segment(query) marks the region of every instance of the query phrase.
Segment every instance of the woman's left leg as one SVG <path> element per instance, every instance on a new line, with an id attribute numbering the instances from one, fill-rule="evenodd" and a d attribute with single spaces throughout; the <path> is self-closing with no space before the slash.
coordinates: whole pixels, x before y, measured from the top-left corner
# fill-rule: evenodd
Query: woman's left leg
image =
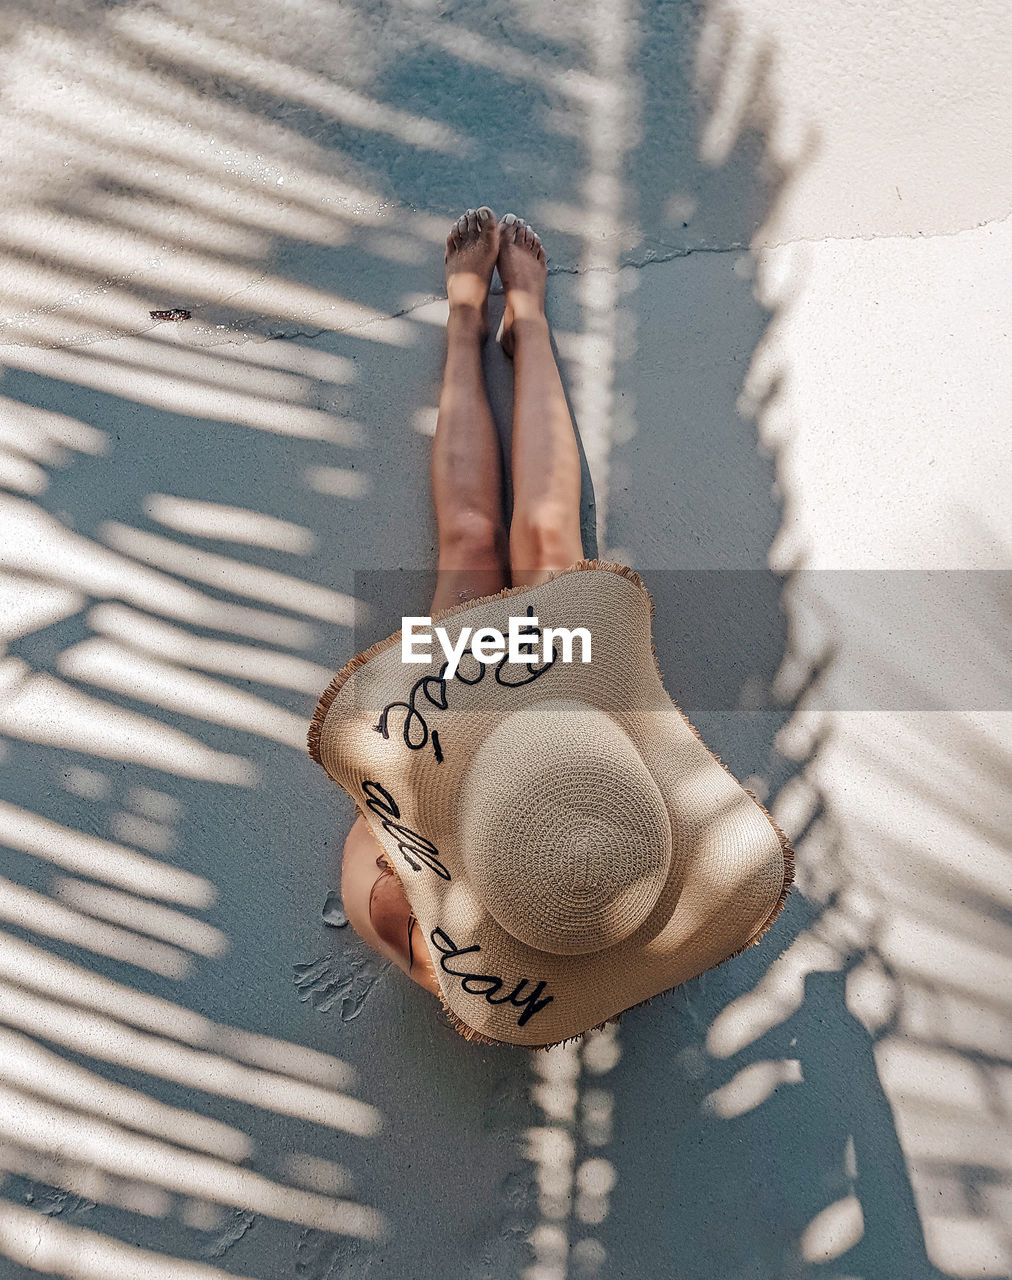
<path id="1" fill-rule="evenodd" d="M 532 587 L 546 581 L 550 574 L 583 559 L 580 517 L 581 467 L 577 439 L 551 343 L 545 310 L 546 258 L 540 239 L 523 220 L 508 214 L 500 223 L 499 272 L 506 293 L 502 347 L 514 361 L 514 401 L 512 471 L 514 502 L 509 538 L 512 583 Z"/>
<path id="2" fill-rule="evenodd" d="M 432 607 L 433 613 L 473 598 L 495 593 L 508 584 L 508 544 L 503 511 L 501 449 L 484 382 L 480 352 L 488 332 L 487 296 L 498 251 L 498 227 L 492 209 L 469 210 L 454 226 L 446 242 L 447 295 L 449 304 L 446 363 L 431 458 L 432 490 L 438 534 L 438 580 Z"/>

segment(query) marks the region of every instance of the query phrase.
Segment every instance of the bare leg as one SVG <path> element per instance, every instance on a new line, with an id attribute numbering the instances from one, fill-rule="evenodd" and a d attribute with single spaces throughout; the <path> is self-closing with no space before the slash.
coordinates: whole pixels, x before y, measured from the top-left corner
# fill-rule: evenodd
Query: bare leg
<path id="1" fill-rule="evenodd" d="M 540 239 L 522 220 L 509 213 L 500 223 L 498 267 L 506 295 L 502 347 L 514 360 L 514 410 L 512 466 L 514 506 L 509 538 L 513 585 L 537 585 L 553 570 L 565 568 L 583 557 L 580 521 L 581 468 L 575 433 L 551 345 L 544 305 L 547 265 Z"/>
<path id="2" fill-rule="evenodd" d="M 449 303 L 446 364 L 431 459 L 431 476 L 439 543 L 437 588 L 432 604 L 433 613 L 475 597 L 495 593 L 508 583 L 507 542 L 502 505 L 502 462 L 499 440 L 487 398 L 481 363 L 481 349 L 488 332 L 487 295 L 498 251 L 499 230 L 491 208 L 470 210 L 458 220 L 446 241 L 447 292 Z"/>

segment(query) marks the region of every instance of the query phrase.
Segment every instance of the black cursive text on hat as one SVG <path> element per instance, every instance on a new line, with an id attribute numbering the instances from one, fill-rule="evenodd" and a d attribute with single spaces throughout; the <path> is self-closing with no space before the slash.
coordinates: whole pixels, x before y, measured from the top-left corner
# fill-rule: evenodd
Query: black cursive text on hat
<path id="1" fill-rule="evenodd" d="M 412 685 L 407 701 L 399 700 L 387 704 L 382 710 L 374 729 L 387 741 L 390 735 L 388 723 L 390 712 L 396 708 L 403 708 L 406 712 L 402 727 L 403 742 L 411 750 L 421 750 L 430 741 L 436 762 L 442 764 L 444 757 L 438 731 L 430 730 L 427 722 L 415 703 L 420 693 L 433 706 L 441 710 L 447 710 L 448 661 L 443 663 L 437 676 L 422 676 Z M 521 664 L 526 674 L 512 679 L 503 674 L 508 662 L 508 654 L 504 655 L 493 667 L 496 684 L 504 688 L 515 688 L 528 684 L 552 668 L 559 655 L 553 644 L 551 657 L 539 665 L 534 661 Z M 469 647 L 461 656 L 472 656 L 477 666 L 477 673 L 470 677 L 457 670 L 456 678 L 461 684 L 470 685 L 478 684 L 484 677 L 487 666 L 477 661 Z M 540 626 L 532 626 L 529 636 L 540 640 L 542 633 Z M 533 607 L 528 605 L 527 614 L 533 620 Z"/>
<path id="2" fill-rule="evenodd" d="M 482 950 L 480 945 L 475 944 L 468 947 L 458 947 L 443 929 L 435 928 L 429 936 L 440 954 L 440 966 L 447 973 L 460 979 L 462 989 L 471 994 L 483 996 L 488 1003 L 493 1005 L 509 1003 L 524 1010 L 517 1020 L 517 1026 L 523 1026 L 532 1017 L 554 1000 L 550 994 L 543 999 L 538 998 L 546 988 L 546 982 L 541 979 L 523 999 L 519 998 L 530 980 L 524 977 L 517 982 L 512 992 L 504 996 L 496 995 L 506 985 L 507 979 L 487 974 L 449 968 L 449 960 Z"/>
<path id="3" fill-rule="evenodd" d="M 443 879 L 450 880 L 452 875 L 439 858 L 437 849 L 429 840 L 396 820 L 400 818 L 400 809 L 393 797 L 380 783 L 368 779 L 361 786 L 367 798 L 367 807 L 381 819 L 384 830 L 396 840 L 398 849 L 412 870 L 420 871 L 422 862 Z"/>

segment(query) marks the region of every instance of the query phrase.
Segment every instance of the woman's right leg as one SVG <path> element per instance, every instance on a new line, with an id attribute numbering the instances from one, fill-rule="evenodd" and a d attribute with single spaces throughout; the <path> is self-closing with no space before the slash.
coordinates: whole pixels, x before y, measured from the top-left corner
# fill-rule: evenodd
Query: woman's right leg
<path id="1" fill-rule="evenodd" d="M 502 503 L 502 466 L 500 444 L 485 389 L 480 353 L 488 330 L 487 301 L 489 283 L 498 252 L 498 229 L 493 211 L 485 207 L 462 216 L 452 230 L 446 244 L 447 293 L 449 304 L 446 365 L 431 456 L 431 479 L 438 535 L 438 577 L 432 613 L 477 597 L 493 594 L 508 584 L 507 541 Z"/>
<path id="2" fill-rule="evenodd" d="M 547 264 L 539 237 L 521 220 L 510 214 L 499 223 L 500 239 L 498 265 L 506 296 L 502 346 L 514 363 L 514 404 L 512 469 L 514 499 L 509 541 L 513 585 L 535 585 L 545 580 L 551 571 L 565 568 L 584 557 L 580 527 L 581 468 L 576 436 L 551 345 L 544 304 Z"/>

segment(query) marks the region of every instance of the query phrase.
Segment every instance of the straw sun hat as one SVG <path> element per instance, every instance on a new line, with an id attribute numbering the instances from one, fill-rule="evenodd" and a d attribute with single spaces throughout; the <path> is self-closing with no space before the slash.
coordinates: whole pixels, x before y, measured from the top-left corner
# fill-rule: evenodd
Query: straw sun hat
<path id="1" fill-rule="evenodd" d="M 583 560 L 535 588 L 511 588 L 432 617 L 455 643 L 463 626 L 508 632 L 510 617 L 530 616 L 544 627 L 586 628 L 592 636 L 591 662 L 564 661 L 561 646 L 520 666 L 505 661 L 483 665 L 466 649 L 456 676 L 449 680 L 438 643 L 426 665 L 403 664 L 399 632 L 357 655 L 338 673 L 320 700 L 309 732 L 309 754 L 348 792 L 395 868 L 424 935 L 451 1023 L 467 1039 L 545 1048 L 581 1034 L 739 954 L 760 940 L 782 909 L 793 879 L 793 854 L 784 832 L 710 751 L 663 688 L 651 642 L 651 600 L 638 575 L 626 566 Z"/>

